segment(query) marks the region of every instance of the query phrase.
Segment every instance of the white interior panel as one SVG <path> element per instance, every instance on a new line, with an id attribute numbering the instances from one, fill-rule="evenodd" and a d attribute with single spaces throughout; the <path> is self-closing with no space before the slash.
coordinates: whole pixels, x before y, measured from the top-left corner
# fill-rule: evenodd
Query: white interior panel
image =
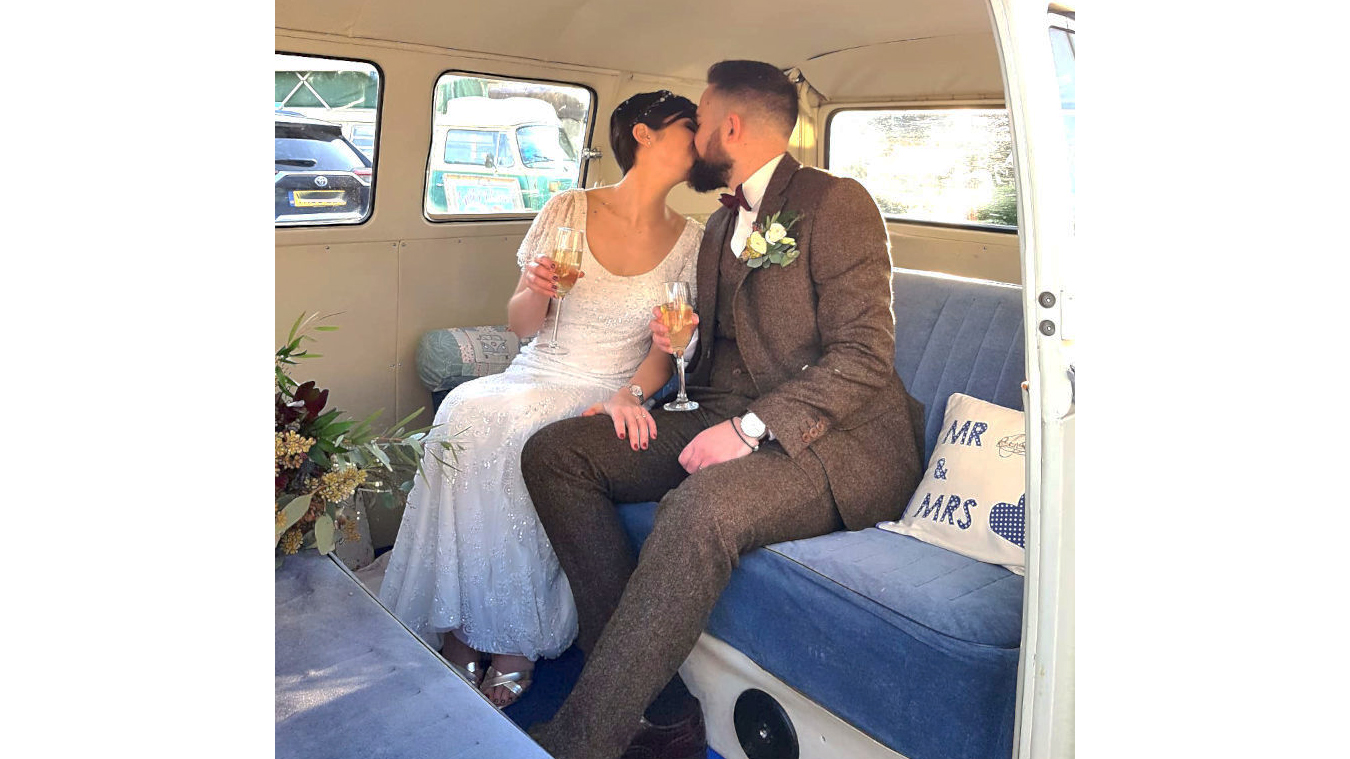
<path id="1" fill-rule="evenodd" d="M 304 342 L 304 347 L 322 357 L 302 360 L 289 373 L 299 383 L 314 379 L 318 387 L 329 389 L 327 408 L 341 409 L 350 418 L 361 419 L 379 409 L 385 410 L 381 420 L 387 424 L 395 421 L 395 376 L 393 343 L 398 299 L 395 243 L 387 242 L 276 247 L 275 261 L 276 346 L 282 345 L 292 324 L 301 312 L 337 313 L 322 323 L 340 327 L 334 332 L 311 332 L 318 342 Z"/>
<path id="2" fill-rule="evenodd" d="M 400 291 L 398 317 L 398 419 L 421 407 L 427 407 L 415 423 L 417 427 L 430 424 L 433 416 L 430 393 L 418 378 L 416 368 L 416 345 L 424 332 L 441 328 L 506 324 L 507 301 L 513 293 L 519 274 L 514 258 L 522 237 L 515 235 L 487 235 L 403 242 L 400 247 L 399 264 Z"/>
<path id="3" fill-rule="evenodd" d="M 892 265 L 900 267 L 1017 284 L 1021 284 L 1020 250 L 1017 235 L 1001 232 L 890 222 L 887 226 L 890 240 Z"/>

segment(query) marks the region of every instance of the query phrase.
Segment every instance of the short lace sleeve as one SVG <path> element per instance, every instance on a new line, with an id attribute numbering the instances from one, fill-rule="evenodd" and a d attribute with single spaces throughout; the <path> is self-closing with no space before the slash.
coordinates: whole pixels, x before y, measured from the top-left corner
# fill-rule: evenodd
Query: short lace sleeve
<path id="1" fill-rule="evenodd" d="M 552 252 L 554 245 L 554 230 L 571 220 L 577 205 L 575 194 L 581 190 L 572 190 L 555 195 L 544 206 L 534 220 L 517 253 L 518 264 L 522 271 L 533 260 L 540 255 Z"/>

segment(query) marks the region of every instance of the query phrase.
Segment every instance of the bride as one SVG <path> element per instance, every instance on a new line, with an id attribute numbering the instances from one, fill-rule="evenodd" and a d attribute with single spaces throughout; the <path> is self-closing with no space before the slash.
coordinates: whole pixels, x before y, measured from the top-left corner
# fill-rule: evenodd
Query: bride
<path id="1" fill-rule="evenodd" d="M 549 423 L 578 414 L 607 413 L 615 420 L 616 435 L 643 449 L 658 431 L 640 401 L 666 384 L 673 368 L 669 355 L 652 348 L 648 323 L 668 281 L 694 281 L 702 227 L 665 205 L 669 190 L 686 180 L 694 159 L 695 103 L 666 91 L 637 94 L 617 107 L 610 118 L 610 147 L 625 176 L 615 186 L 563 192 L 550 200 L 536 217 L 517 255 L 523 273 L 508 306 L 509 327 L 520 336 L 549 336 L 524 347 L 505 372 L 461 384 L 446 397 L 434 417 L 438 433 L 467 429 L 456 469 L 440 465 L 429 443 L 423 471 L 411 491 L 380 590 L 380 600 L 500 707 L 514 703 L 531 683 L 534 660 L 559 656 L 576 637 L 577 616 L 572 593 L 528 496 L 520 470 L 520 451 L 531 434 Z M 557 291 L 556 267 L 550 257 L 559 226 L 585 230 L 580 277 L 567 295 L 561 320 L 553 297 Z M 551 337 L 555 326 L 564 355 L 548 355 L 536 347 Z M 482 672 L 483 656 L 491 655 L 491 665 Z"/>

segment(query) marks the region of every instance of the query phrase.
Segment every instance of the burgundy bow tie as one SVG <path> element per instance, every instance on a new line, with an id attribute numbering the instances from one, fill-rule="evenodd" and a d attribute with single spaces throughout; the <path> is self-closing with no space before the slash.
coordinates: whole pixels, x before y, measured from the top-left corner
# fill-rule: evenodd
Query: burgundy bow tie
<path id="1" fill-rule="evenodd" d="M 750 205 L 746 199 L 743 190 L 743 185 L 738 185 L 734 195 L 725 193 L 720 195 L 720 202 L 726 207 L 731 209 L 742 208 L 747 211 L 752 210 Z"/>

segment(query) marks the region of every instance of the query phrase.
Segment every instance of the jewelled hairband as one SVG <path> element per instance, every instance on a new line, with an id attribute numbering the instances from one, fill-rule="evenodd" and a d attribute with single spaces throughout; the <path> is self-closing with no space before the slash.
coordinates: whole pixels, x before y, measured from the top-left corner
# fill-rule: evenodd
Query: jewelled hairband
<path id="1" fill-rule="evenodd" d="M 643 109 L 634 119 L 634 123 L 640 122 L 650 114 L 656 107 L 670 99 L 676 97 L 674 93 L 668 90 L 660 90 L 658 98 Z M 627 104 L 633 98 L 628 98 L 620 107 Z"/>

